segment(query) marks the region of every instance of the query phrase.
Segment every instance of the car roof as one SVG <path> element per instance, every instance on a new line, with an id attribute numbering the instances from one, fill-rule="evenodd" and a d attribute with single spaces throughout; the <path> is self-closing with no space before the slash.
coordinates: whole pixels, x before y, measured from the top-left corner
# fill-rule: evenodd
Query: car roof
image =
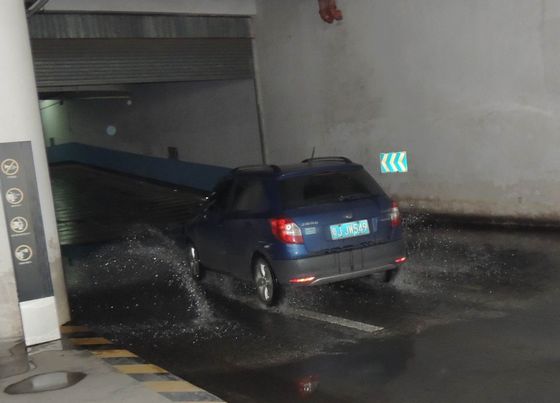
<path id="1" fill-rule="evenodd" d="M 284 178 L 328 171 L 342 171 L 353 170 L 363 168 L 361 165 L 354 163 L 348 159 L 343 157 L 321 157 L 323 158 L 308 159 L 300 163 L 281 165 L 257 165 L 240 167 L 232 170 L 232 174 L 236 176 L 242 175 L 243 176 L 273 176 L 282 179 Z"/>
<path id="2" fill-rule="evenodd" d="M 344 171 L 357 169 L 362 167 L 361 165 L 353 163 L 346 163 L 344 164 L 325 161 L 319 161 L 321 162 L 305 163 L 301 163 L 288 165 L 284 165 L 281 167 L 282 173 L 278 176 L 281 178 L 318 173 L 328 171 Z"/>

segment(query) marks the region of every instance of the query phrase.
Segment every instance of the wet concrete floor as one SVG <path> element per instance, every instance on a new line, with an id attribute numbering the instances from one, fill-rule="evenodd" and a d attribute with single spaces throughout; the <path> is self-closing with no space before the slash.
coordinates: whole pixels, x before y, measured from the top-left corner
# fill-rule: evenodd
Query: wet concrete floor
<path id="1" fill-rule="evenodd" d="M 25 344 L 23 340 L 15 340 L 17 341 L 5 342 L 0 342 L 0 380 L 6 378 L 19 374 L 27 372 L 30 368 L 28 357 L 28 355 Z"/>
<path id="2" fill-rule="evenodd" d="M 11 395 L 27 394 L 36 393 L 40 393 L 58 390 L 68 388 L 76 384 L 85 378 L 87 374 L 80 372 L 72 372 L 58 371 L 56 372 L 44 373 L 28 377 L 16 383 L 12 384 L 5 388 L 4 393 Z"/>
<path id="3" fill-rule="evenodd" d="M 553 232 L 430 226 L 418 222 L 406 232 L 411 260 L 394 285 L 388 286 L 371 280 L 353 281 L 315 288 L 289 290 L 280 308 L 267 311 L 256 304 L 251 287 L 210 272 L 200 284 L 193 283 L 185 273 L 185 256 L 180 233 L 158 229 L 145 224 L 130 225 L 125 238 L 101 244 L 67 245 L 62 249 L 67 258 L 66 272 L 74 321 L 88 324 L 97 331 L 151 361 L 231 402 L 479 402 L 559 402 L 560 393 L 560 319 L 557 306 L 560 302 L 560 234 Z M 344 325 L 350 321 L 384 328 L 371 333 Z M 300 310 L 316 315 L 298 315 Z"/>

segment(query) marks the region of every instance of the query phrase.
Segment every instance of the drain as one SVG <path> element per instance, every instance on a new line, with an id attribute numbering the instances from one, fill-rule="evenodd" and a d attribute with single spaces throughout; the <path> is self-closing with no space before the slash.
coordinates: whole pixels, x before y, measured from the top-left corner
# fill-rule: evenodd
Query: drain
<path id="1" fill-rule="evenodd" d="M 5 393 L 13 395 L 20 394 L 36 393 L 50 391 L 58 390 L 70 387 L 76 384 L 86 377 L 86 374 L 79 372 L 53 372 L 49 373 L 41 374 L 26 378 L 19 382 L 9 385 L 4 391 Z"/>

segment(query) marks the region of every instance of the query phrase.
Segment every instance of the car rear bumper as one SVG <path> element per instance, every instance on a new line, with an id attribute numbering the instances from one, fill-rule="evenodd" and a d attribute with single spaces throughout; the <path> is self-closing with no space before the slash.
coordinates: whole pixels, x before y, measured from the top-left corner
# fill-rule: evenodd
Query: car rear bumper
<path id="1" fill-rule="evenodd" d="M 292 284 L 289 280 L 314 277 L 313 280 L 299 285 L 319 285 L 366 276 L 374 273 L 393 269 L 399 266 L 394 260 L 406 255 L 405 245 L 403 240 L 391 242 L 358 249 L 293 260 L 277 260 L 271 262 L 277 278 L 280 284 Z"/>

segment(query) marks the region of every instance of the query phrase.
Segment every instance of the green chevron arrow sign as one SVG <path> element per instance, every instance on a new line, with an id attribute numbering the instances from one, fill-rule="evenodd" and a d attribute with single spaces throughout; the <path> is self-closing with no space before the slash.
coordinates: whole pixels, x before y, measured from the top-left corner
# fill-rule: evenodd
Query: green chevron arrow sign
<path id="1" fill-rule="evenodd" d="M 380 153 L 380 157 L 381 173 L 404 173 L 408 172 L 408 168 L 407 151 L 399 152 Z"/>

